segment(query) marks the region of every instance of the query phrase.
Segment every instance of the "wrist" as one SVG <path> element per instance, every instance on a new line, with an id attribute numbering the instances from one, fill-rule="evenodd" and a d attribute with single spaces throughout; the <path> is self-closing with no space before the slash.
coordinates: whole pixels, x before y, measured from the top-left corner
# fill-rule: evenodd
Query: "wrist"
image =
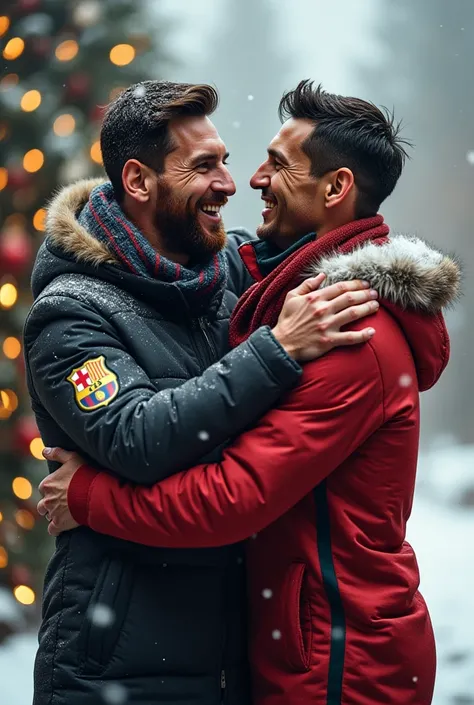
<path id="1" fill-rule="evenodd" d="M 300 351 L 284 333 L 281 329 L 278 324 L 271 330 L 271 331 L 276 340 L 278 341 L 281 346 L 290 357 L 297 361 L 299 359 Z"/>

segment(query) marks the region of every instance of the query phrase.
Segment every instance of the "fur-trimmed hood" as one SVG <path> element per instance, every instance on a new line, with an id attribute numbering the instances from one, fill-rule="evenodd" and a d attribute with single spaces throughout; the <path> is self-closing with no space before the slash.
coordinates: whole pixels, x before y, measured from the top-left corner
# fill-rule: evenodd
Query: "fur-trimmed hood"
<path id="1" fill-rule="evenodd" d="M 372 287 L 378 291 L 380 298 L 404 309 L 410 309 L 432 314 L 454 304 L 460 295 L 461 281 L 461 273 L 460 266 L 454 258 L 435 249 L 419 238 L 399 235 L 392 237 L 386 244 L 379 246 L 369 242 L 346 254 L 333 253 L 319 260 L 308 274 L 314 276 L 321 272 L 326 274 L 325 286 L 345 280 L 360 279 L 369 281 Z"/>
<path id="2" fill-rule="evenodd" d="M 118 265 L 118 260 L 108 248 L 94 237 L 78 222 L 77 215 L 86 204 L 92 189 L 104 182 L 104 179 L 88 179 L 79 181 L 60 190 L 52 199 L 47 210 L 46 231 L 51 244 L 60 249 L 78 261 L 95 266 L 107 264 Z"/>

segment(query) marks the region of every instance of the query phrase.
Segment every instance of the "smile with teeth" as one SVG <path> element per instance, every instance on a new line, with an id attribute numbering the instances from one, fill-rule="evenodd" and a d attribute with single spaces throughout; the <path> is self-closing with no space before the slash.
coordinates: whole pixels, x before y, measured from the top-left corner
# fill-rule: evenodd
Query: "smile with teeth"
<path id="1" fill-rule="evenodd" d="M 217 216 L 221 215 L 220 214 L 221 205 L 209 204 L 204 204 L 201 206 L 201 210 L 208 215 Z"/>
<path id="2" fill-rule="evenodd" d="M 265 204 L 265 208 L 270 209 L 270 210 L 274 208 L 275 208 L 276 204 L 272 201 L 265 200 L 264 202 Z"/>

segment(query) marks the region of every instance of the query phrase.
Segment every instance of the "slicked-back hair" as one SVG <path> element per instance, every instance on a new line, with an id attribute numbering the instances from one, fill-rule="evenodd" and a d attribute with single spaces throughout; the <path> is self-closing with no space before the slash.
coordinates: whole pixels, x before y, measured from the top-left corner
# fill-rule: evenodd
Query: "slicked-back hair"
<path id="1" fill-rule="evenodd" d="M 102 156 L 105 170 L 113 186 L 116 197 L 119 202 L 123 199 L 122 171 L 125 164 L 129 159 L 136 159 L 159 173 L 163 172 L 166 155 L 172 151 L 173 147 L 168 128 L 171 120 L 184 116 L 194 117 L 211 115 L 218 106 L 218 93 L 211 85 L 176 83 L 166 81 L 148 80 L 131 86 L 120 94 L 108 107 L 103 122 L 100 137 Z"/>
<path id="2" fill-rule="evenodd" d="M 381 109 L 372 103 L 358 98 L 341 96 L 324 91 L 321 85 L 315 86 L 311 80 L 302 80 L 295 89 L 284 94 L 279 104 L 279 115 L 282 122 L 290 118 L 310 119 L 316 127 L 302 145 L 303 150 L 311 160 L 311 175 L 317 178 L 343 167 L 349 168 L 353 173 L 358 192 L 356 207 L 356 218 L 362 218 L 376 214 L 381 204 L 393 191 L 402 171 L 407 155 L 406 147 L 411 146 L 410 142 L 400 137 L 401 124 L 395 122 L 393 114 L 385 109 Z"/>

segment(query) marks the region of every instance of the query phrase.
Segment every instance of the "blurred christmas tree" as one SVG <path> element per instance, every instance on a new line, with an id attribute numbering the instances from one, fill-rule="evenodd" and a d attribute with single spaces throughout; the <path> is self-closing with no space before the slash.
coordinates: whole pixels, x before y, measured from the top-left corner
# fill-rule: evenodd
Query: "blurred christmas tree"
<path id="1" fill-rule="evenodd" d="M 30 304 L 29 275 L 44 229 L 45 204 L 59 185 L 101 172 L 101 157 L 98 137 L 103 107 L 126 86 L 143 79 L 156 77 L 164 54 L 157 42 L 157 32 L 150 24 L 149 6 L 133 0 L 4 0 L 1 7 L 0 26 L 2 60 L 2 77 L 0 81 L 0 591 L 8 589 L 22 605 L 31 605 L 26 614 L 35 617 L 45 563 L 52 550 L 44 522 L 36 514 L 37 486 L 45 471 L 41 453 L 43 446 L 31 412 L 25 386 L 21 339 L 23 322 Z M 0 642 L 9 628 L 0 615 Z"/>

